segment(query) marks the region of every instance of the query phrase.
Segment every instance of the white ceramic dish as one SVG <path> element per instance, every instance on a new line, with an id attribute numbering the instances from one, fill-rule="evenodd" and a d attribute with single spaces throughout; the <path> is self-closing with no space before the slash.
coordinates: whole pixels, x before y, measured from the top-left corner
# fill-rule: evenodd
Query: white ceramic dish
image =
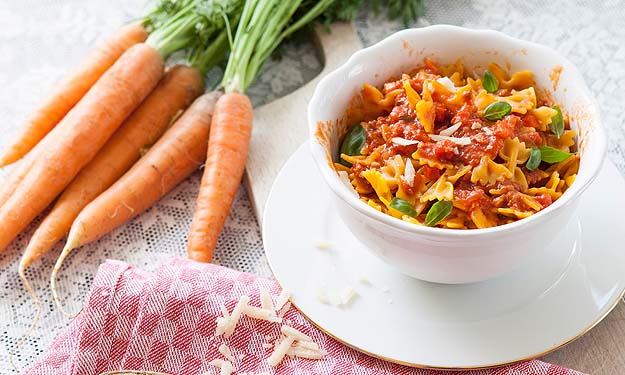
<path id="1" fill-rule="evenodd" d="M 625 208 L 625 182 L 612 163 L 605 163 L 602 172 L 583 198 L 578 211 L 561 233 L 532 263 L 501 277 L 479 283 L 458 285 L 435 284 L 404 276 L 366 250 L 347 229 L 338 216 L 333 195 L 315 168 L 307 145 L 303 145 L 289 160 L 276 179 L 265 210 L 263 233 L 265 248 L 273 273 L 280 284 L 292 291 L 292 301 L 313 323 L 345 344 L 380 358 L 413 366 L 440 368 L 470 368 L 495 366 L 539 356 L 558 348 L 580 336 L 595 325 L 616 305 L 625 288 L 625 222 L 621 219 Z M 337 291 L 348 285 L 360 294 L 347 309 L 321 304 L 311 289 L 315 285 L 326 291 Z M 326 250 L 317 249 L 312 242 L 319 240 L 329 241 L 333 246 Z M 369 285 L 356 281 L 362 273 L 368 277 Z"/>
<path id="2" fill-rule="evenodd" d="M 382 259 L 404 273 L 423 280 L 445 283 L 462 283 L 480 281 L 503 274 L 530 260 L 559 234 L 573 216 L 583 191 L 587 189 L 600 170 L 606 150 L 606 141 L 597 107 L 580 73 L 571 63 L 550 48 L 512 38 L 498 32 L 439 25 L 401 31 L 370 47 L 357 52 L 340 68 L 326 76 L 318 85 L 308 109 L 312 155 L 326 183 L 332 191 L 330 198 L 336 202 L 336 209 L 347 226 L 366 247 Z M 508 67 L 510 71 L 529 70 L 534 72 L 538 87 L 546 90 L 570 117 L 572 128 L 578 131 L 582 158 L 578 176 L 572 187 L 552 205 L 531 217 L 509 224 L 488 229 L 454 230 L 417 226 L 388 216 L 366 205 L 342 184 L 331 165 L 331 159 L 336 160 L 339 146 L 339 138 L 349 124 L 344 117 L 351 99 L 359 93 L 364 82 L 379 85 L 389 78 L 414 69 L 427 56 L 443 64 L 449 64 L 459 60 L 471 71 L 482 74 L 488 63 L 493 61 Z M 559 70 L 559 79 L 551 81 Z"/>

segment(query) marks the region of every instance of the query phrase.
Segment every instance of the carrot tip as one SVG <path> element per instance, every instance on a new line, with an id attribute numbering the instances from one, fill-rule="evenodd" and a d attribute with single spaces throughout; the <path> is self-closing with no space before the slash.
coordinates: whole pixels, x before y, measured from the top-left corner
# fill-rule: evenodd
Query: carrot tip
<path id="1" fill-rule="evenodd" d="M 50 286 L 55 304 L 62 314 L 71 319 L 75 318 L 80 312 L 80 311 L 74 314 L 67 312 L 64 308 L 61 300 L 57 291 L 56 282 L 57 275 L 60 270 L 65 259 L 71 252 L 79 243 L 78 236 L 76 235 L 74 230 L 70 230 L 66 244 L 58 258 L 56 263 L 51 274 L 50 281 Z"/>
<path id="2" fill-rule="evenodd" d="M 42 307 L 41 306 L 41 302 L 37 296 L 32 286 L 26 277 L 25 273 L 26 269 L 25 263 L 21 262 L 19 266 L 18 273 L 21 280 L 27 292 L 31 298 L 35 303 L 35 315 L 29 327 L 25 333 L 19 341 L 15 344 L 11 350 L 8 350 L 9 358 L 12 366 L 16 372 L 20 372 L 18 368 L 14 362 L 14 357 L 18 349 L 30 338 L 38 323 L 40 316 Z"/>

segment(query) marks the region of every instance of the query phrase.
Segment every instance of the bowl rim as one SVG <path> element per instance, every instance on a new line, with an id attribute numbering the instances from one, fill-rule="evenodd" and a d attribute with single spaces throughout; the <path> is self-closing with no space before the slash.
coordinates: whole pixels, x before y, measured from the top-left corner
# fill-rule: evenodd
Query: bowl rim
<path id="1" fill-rule="evenodd" d="M 564 206 L 570 204 L 580 196 L 594 180 L 601 169 L 607 149 L 607 139 L 602 124 L 598 103 L 591 93 L 582 75 L 572 62 L 550 47 L 512 37 L 496 30 L 486 29 L 473 29 L 450 25 L 433 25 L 425 27 L 405 29 L 394 33 L 380 41 L 356 52 L 343 64 L 323 77 L 316 86 L 308 106 L 307 117 L 309 127 L 310 151 L 324 179 L 336 196 L 360 213 L 379 222 L 400 230 L 416 234 L 450 238 L 489 237 L 495 234 L 502 234 L 542 222 Z M 468 34 L 483 38 L 495 38 L 506 42 L 516 49 L 530 48 L 552 56 L 578 81 L 582 96 L 589 104 L 586 110 L 596 124 L 593 134 L 596 163 L 592 163 L 585 168 L 585 178 L 581 181 L 579 174 L 574 184 L 559 198 L 548 207 L 527 218 L 489 228 L 458 230 L 417 225 L 401 220 L 379 211 L 365 204 L 341 183 L 334 168 L 330 168 L 324 146 L 319 143 L 316 134 L 318 122 L 327 120 L 317 120 L 315 108 L 318 107 L 323 92 L 327 92 L 337 77 L 347 77 L 349 69 L 360 62 L 366 61 L 369 57 L 393 42 L 436 33 L 454 33 Z"/>

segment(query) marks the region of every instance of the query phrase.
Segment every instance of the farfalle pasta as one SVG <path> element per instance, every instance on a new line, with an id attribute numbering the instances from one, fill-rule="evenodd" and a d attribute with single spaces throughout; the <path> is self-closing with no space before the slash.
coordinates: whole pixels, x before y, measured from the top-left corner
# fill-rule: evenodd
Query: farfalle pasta
<path id="1" fill-rule="evenodd" d="M 574 182 L 579 166 L 579 155 L 576 151 L 576 135 L 558 107 L 535 86 L 532 71 L 510 73 L 493 62 L 481 76 L 473 75 L 459 62 L 442 67 L 426 58 L 423 67 L 385 83 L 381 88 L 365 83 L 361 93 L 362 113 L 365 118 L 352 126 L 342 141 L 341 152 L 335 166 L 364 203 L 396 218 L 413 224 L 453 229 L 486 228 L 509 223 L 526 218 L 546 208 L 561 196 Z"/>

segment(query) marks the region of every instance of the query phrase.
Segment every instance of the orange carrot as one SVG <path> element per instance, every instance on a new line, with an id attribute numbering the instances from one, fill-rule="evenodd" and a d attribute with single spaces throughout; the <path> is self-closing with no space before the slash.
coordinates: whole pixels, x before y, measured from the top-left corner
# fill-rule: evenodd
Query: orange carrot
<path id="1" fill-rule="evenodd" d="M 252 130 L 253 110 L 249 98 L 243 94 L 234 92 L 223 95 L 216 104 L 213 122 L 210 133 L 207 157 L 199 194 L 188 240 L 188 258 L 203 262 L 210 262 L 221 231 L 228 215 L 243 174 Z"/>
<path id="2" fill-rule="evenodd" d="M 0 186 L 0 208 L 10 198 L 31 168 L 34 162 L 45 148 L 47 143 L 46 139 L 52 134 L 52 132 L 41 142 L 19 162 L 2 182 Z"/>
<path id="3" fill-rule="evenodd" d="M 62 310 L 56 290 L 56 276 L 64 260 L 73 249 L 98 239 L 120 225 L 131 219 L 151 206 L 202 165 L 206 156 L 212 113 L 219 93 L 201 95 L 159 140 L 136 164 L 108 189 L 101 194 L 84 208 L 73 223 L 65 246 L 57 261 L 51 276 L 51 288 L 56 302 Z"/>
<path id="4" fill-rule="evenodd" d="M 23 255 L 19 267 L 20 276 L 34 262 L 52 248 L 69 230 L 74 220 L 85 206 L 115 182 L 140 158 L 141 149 L 156 142 L 177 114 L 188 106 L 204 89 L 203 79 L 197 70 L 186 66 L 178 65 L 169 69 L 159 84 L 107 142 L 90 163 L 85 166 L 58 199 L 53 208 L 36 230 Z"/>
<path id="5" fill-rule="evenodd" d="M 137 44 L 126 51 L 63 119 L 59 125 L 61 131 L 33 164 L 30 170 L 16 190 L 0 209 L 0 250 L 4 249 L 31 220 L 56 198 L 78 173 L 95 155 L 113 133 L 151 91 L 155 87 L 162 75 L 163 69 L 163 60 L 159 52 L 145 44 Z"/>
<path id="6" fill-rule="evenodd" d="M 54 86 L 53 91 L 48 94 L 45 99 L 26 119 L 16 139 L 0 156 L 0 167 L 13 163 L 22 157 L 32 149 L 50 130 L 54 128 L 96 82 L 115 62 L 122 54 L 132 46 L 147 39 L 147 31 L 140 25 L 125 25 L 99 44 L 88 54 L 81 61 L 70 73 Z"/>

